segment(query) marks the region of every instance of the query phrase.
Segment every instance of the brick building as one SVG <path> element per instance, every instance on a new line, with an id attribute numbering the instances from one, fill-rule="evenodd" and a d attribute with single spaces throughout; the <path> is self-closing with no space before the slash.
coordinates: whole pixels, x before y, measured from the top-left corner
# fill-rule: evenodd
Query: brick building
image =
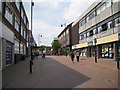
<path id="1" fill-rule="evenodd" d="M 24 55 L 24 57 L 28 56 L 28 47 L 30 43 L 28 42 L 29 40 L 29 23 L 24 7 L 22 2 L 0 2 L 1 5 L 0 6 L 1 23 L 2 27 L 2 36 L 0 37 L 1 51 L 0 49 L 2 56 L 2 67 L 5 68 L 5 67 L 15 63 L 23 58 Z"/>
<path id="2" fill-rule="evenodd" d="M 65 55 L 66 53 L 69 54 L 71 50 L 72 46 L 71 41 L 71 29 L 72 23 L 68 25 L 67 24 L 67 28 L 66 26 L 65 28 L 58 36 L 58 40 L 62 45 L 60 49 L 59 50 L 59 51 L 61 55 Z"/>

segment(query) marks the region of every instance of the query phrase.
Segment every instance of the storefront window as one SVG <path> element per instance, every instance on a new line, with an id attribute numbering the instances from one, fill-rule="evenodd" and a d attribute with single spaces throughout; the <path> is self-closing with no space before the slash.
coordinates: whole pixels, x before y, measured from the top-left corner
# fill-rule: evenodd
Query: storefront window
<path id="1" fill-rule="evenodd" d="M 104 58 L 113 58 L 114 52 L 113 53 L 114 49 L 113 51 L 113 45 L 111 44 L 108 44 L 100 46 L 103 48 L 101 48 L 102 50 L 101 57 Z"/>
<path id="2" fill-rule="evenodd" d="M 87 56 L 87 48 L 84 48 L 80 50 L 81 52 L 80 56 Z"/>
<path id="3" fill-rule="evenodd" d="M 14 48 L 14 52 L 15 54 L 19 54 L 19 42 L 15 40 L 14 42 L 15 44 Z"/>

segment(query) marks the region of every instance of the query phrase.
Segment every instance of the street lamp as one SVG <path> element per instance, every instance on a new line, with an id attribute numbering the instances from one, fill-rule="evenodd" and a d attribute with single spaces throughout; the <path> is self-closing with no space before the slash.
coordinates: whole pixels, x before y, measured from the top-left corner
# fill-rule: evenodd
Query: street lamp
<path id="1" fill-rule="evenodd" d="M 33 11 L 34 2 L 32 2 L 32 0 L 31 1 L 31 43 L 33 42 L 32 31 L 32 21 L 33 13 L 32 15 Z M 31 54 L 30 67 L 30 73 L 32 73 L 32 69 L 33 61 L 32 49 L 32 43 L 31 45 Z"/>
<path id="2" fill-rule="evenodd" d="M 66 47 L 67 43 L 66 45 L 67 41 L 66 43 L 66 35 L 65 38 L 65 53 L 67 57 L 67 52 Z M 66 23 L 63 24 L 61 24 L 61 27 L 65 26 L 66 29 Z"/>
<path id="3" fill-rule="evenodd" d="M 42 37 L 42 35 L 38 34 L 38 45 L 40 45 L 41 41 L 40 42 L 40 37 Z"/>

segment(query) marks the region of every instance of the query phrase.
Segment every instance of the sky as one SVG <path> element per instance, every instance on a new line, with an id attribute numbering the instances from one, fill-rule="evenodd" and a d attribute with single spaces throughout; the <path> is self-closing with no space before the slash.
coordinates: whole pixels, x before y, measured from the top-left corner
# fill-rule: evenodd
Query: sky
<path id="1" fill-rule="evenodd" d="M 61 24 L 65 24 L 65 22 L 67 26 L 68 25 L 73 22 L 88 8 L 95 0 L 83 0 L 85 1 L 81 0 L 33 0 L 34 4 L 33 11 L 33 35 L 38 46 L 39 45 L 51 46 L 51 44 L 54 39 L 54 37 L 57 37 L 60 33 L 63 29 L 64 31 L 65 26 L 63 27 L 61 27 Z M 28 17 L 29 23 L 29 29 L 31 29 L 31 15 L 30 0 L 23 0 L 23 4 L 25 8 L 26 13 Z M 39 37 L 38 36 L 42 35 L 42 37 Z M 38 38 L 39 38 L 39 42 L 38 39 Z"/>

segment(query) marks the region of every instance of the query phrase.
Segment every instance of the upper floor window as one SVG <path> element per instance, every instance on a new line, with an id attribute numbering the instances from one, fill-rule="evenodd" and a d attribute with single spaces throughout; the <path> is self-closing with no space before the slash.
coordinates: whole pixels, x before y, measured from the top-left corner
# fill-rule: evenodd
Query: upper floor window
<path id="1" fill-rule="evenodd" d="M 86 38 L 86 33 L 84 33 L 84 38 Z"/>
<path id="2" fill-rule="evenodd" d="M 115 19 L 115 26 L 119 26 L 120 24 L 120 17 L 119 17 Z"/>
<path id="3" fill-rule="evenodd" d="M 27 22 L 27 29 L 29 29 L 29 24 Z"/>
<path id="4" fill-rule="evenodd" d="M 68 37 L 66 40 L 66 43 L 68 43 Z"/>
<path id="5" fill-rule="evenodd" d="M 26 26 L 26 16 L 24 16 L 24 23 Z"/>
<path id="6" fill-rule="evenodd" d="M 68 28 L 66 31 L 66 34 L 68 34 Z"/>
<path id="7" fill-rule="evenodd" d="M 112 21 L 108 22 L 108 29 L 111 29 L 112 27 Z"/>
<path id="8" fill-rule="evenodd" d="M 19 33 L 19 22 L 17 17 L 15 15 L 15 28 Z"/>
<path id="9" fill-rule="evenodd" d="M 97 16 L 99 14 L 107 8 L 111 6 L 111 1 L 107 0 L 108 1 L 104 1 L 104 2 L 101 6 L 97 8 Z"/>
<path id="10" fill-rule="evenodd" d="M 9 3 L 6 3 L 5 8 L 5 17 L 13 26 L 13 12 L 8 4 Z"/>
<path id="11" fill-rule="evenodd" d="M 83 18 L 79 23 L 79 27 L 83 26 L 85 23 L 85 18 Z"/>
<path id="12" fill-rule="evenodd" d="M 90 35 L 90 32 L 87 32 L 87 37 L 91 36 Z"/>
<path id="13" fill-rule="evenodd" d="M 83 35 L 80 35 L 80 40 L 84 39 L 83 38 Z"/>
<path id="14" fill-rule="evenodd" d="M 86 19 L 87 22 L 94 18 L 95 16 L 95 11 L 91 12 L 93 13 L 88 14 L 87 18 Z"/>
<path id="15" fill-rule="evenodd" d="M 21 16 L 23 19 L 23 9 L 21 7 Z"/>
<path id="16" fill-rule="evenodd" d="M 17 9 L 20 10 L 20 2 L 17 1 L 19 0 L 16 0 L 15 4 L 16 4 Z"/>
<path id="17" fill-rule="evenodd" d="M 98 28 L 98 33 L 100 33 L 102 31 L 102 27 L 100 25 Z"/>
<path id="18" fill-rule="evenodd" d="M 26 40 L 26 31 L 24 29 L 24 37 Z"/>
<path id="19" fill-rule="evenodd" d="M 102 31 L 105 31 L 109 28 L 108 27 L 107 23 L 106 23 L 102 25 Z"/>
<path id="20" fill-rule="evenodd" d="M 21 34 L 23 37 L 23 28 L 21 24 Z"/>
<path id="21" fill-rule="evenodd" d="M 94 36 L 96 33 L 97 35 L 97 30 L 95 28 L 93 31 Z"/>
<path id="22" fill-rule="evenodd" d="M 64 34 L 63 36 L 65 36 L 65 31 Z"/>

